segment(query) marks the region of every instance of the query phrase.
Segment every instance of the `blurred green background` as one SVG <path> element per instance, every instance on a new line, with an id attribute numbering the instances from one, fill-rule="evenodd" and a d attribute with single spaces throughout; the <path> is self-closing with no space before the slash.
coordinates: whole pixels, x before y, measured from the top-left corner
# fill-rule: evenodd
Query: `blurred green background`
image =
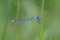
<path id="1" fill-rule="evenodd" d="M 60 40 L 60 0 L 0 0 L 0 40 Z M 26 18 L 33 17 L 33 16 L 37 16 L 41 17 L 41 20 L 39 24 L 37 21 L 28 21 L 21 23 L 11 23 L 10 20 L 16 20 L 17 18 L 17 20 L 22 18 Z M 46 16 L 43 15 L 46 13 Z M 45 19 L 46 17 L 46 21 Z"/>

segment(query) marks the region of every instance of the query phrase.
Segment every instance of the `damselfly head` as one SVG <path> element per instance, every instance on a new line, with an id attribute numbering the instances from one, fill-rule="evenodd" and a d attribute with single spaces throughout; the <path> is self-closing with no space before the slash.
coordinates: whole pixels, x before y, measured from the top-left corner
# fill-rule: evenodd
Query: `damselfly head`
<path id="1" fill-rule="evenodd" d="M 33 20 L 40 20 L 40 17 L 39 16 L 35 16 L 34 15 Z"/>
<path id="2" fill-rule="evenodd" d="M 15 20 L 11 20 L 11 22 L 15 22 Z"/>

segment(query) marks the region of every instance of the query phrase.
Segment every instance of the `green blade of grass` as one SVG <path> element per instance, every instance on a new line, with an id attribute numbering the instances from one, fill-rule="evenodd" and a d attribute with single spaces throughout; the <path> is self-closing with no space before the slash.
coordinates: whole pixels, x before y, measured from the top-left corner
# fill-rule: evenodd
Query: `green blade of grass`
<path id="1" fill-rule="evenodd" d="M 20 8 L 20 0 L 18 0 L 17 5 L 17 9 L 16 20 L 20 19 L 19 18 Z M 16 31 L 16 40 L 19 40 L 19 33 L 18 28 L 19 30 L 19 25 L 20 24 L 16 23 L 16 28 L 17 26 Z"/>
<path id="2" fill-rule="evenodd" d="M 47 19 L 46 15 L 46 11 L 44 11 L 43 21 L 41 25 L 40 37 L 40 40 L 42 40 L 44 29 L 46 22 L 46 17 Z"/>
<path id="3" fill-rule="evenodd" d="M 3 37 L 2 35 L 2 40 L 4 40 L 7 29 L 9 23 L 8 22 L 8 18 L 9 20 L 8 15 L 8 14 L 10 10 L 12 0 L 9 0 L 8 5 L 7 13 L 6 20 L 6 24 L 4 30 Z"/>
<path id="4" fill-rule="evenodd" d="M 42 7 L 41 11 L 41 15 L 42 13 L 41 18 L 41 24 L 40 35 L 40 40 L 42 40 L 42 38 L 44 30 L 45 21 L 44 20 L 46 19 L 43 19 L 44 13 L 44 0 L 42 0 L 42 4 L 41 9 Z"/>

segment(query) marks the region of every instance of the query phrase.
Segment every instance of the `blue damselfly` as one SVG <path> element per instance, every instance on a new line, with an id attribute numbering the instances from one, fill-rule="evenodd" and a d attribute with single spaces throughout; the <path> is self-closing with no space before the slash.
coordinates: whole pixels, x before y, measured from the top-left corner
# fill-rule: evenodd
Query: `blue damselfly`
<path id="1" fill-rule="evenodd" d="M 11 20 L 11 22 L 16 22 L 21 23 L 21 22 L 33 20 L 40 21 L 40 17 L 39 16 L 35 16 L 31 18 L 25 18 L 17 20 Z"/>

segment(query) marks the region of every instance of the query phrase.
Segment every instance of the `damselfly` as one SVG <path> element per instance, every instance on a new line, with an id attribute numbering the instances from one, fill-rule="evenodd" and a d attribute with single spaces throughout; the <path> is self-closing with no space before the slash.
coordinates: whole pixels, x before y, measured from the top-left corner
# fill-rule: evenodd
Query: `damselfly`
<path id="1" fill-rule="evenodd" d="M 39 16 L 35 16 L 31 18 L 25 18 L 17 20 L 11 20 L 11 22 L 16 22 L 21 23 L 21 22 L 33 20 L 40 21 L 40 17 Z"/>

